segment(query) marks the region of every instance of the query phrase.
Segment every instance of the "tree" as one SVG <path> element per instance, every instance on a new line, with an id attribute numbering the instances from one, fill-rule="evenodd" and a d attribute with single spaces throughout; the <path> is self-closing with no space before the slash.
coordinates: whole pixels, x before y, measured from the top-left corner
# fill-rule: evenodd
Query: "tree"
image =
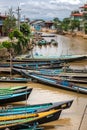
<path id="1" fill-rule="evenodd" d="M 70 25 L 71 30 L 72 28 L 72 33 L 74 29 L 78 28 L 79 31 L 80 27 L 80 21 L 78 20 L 71 20 Z"/>
<path id="2" fill-rule="evenodd" d="M 11 43 L 8 41 L 3 41 L 2 43 L 3 47 L 7 48 L 9 50 L 11 47 Z"/>
<path id="3" fill-rule="evenodd" d="M 54 26 L 57 30 L 58 28 L 58 27 L 61 22 L 60 23 L 59 17 L 58 19 L 57 17 L 53 19 Z"/>
<path id="4" fill-rule="evenodd" d="M 15 38 L 15 41 L 12 41 L 12 47 L 14 48 L 15 53 L 20 54 L 21 54 L 23 49 L 26 48 L 27 48 L 29 40 L 30 36 L 29 38 L 30 30 L 27 31 L 26 27 L 25 29 L 21 30 L 24 32 L 22 32 L 17 29 L 15 29 L 9 33 L 9 38 L 12 40 Z M 25 31 L 26 29 L 26 35 L 27 35 L 26 37 L 24 31 L 25 33 Z"/>
<path id="5" fill-rule="evenodd" d="M 62 22 L 62 28 L 65 32 L 66 31 L 69 29 L 70 19 L 71 18 L 64 18 Z"/>
<path id="6" fill-rule="evenodd" d="M 57 33 L 61 33 L 62 31 L 61 24 L 61 20 L 60 22 L 59 17 L 58 19 L 57 17 L 53 19 L 53 24 L 55 28 L 57 31 Z"/>
<path id="7" fill-rule="evenodd" d="M 85 23 L 84 26 L 85 34 L 87 34 L 87 23 Z"/>
<path id="8" fill-rule="evenodd" d="M 13 14 L 12 8 L 10 9 L 9 10 L 7 17 L 4 22 L 3 25 L 3 30 L 4 34 L 8 35 L 10 31 L 12 31 L 16 26 L 16 19 Z"/>
<path id="9" fill-rule="evenodd" d="M 14 38 L 17 40 L 12 42 L 12 46 L 14 49 L 15 53 L 19 53 L 18 54 L 22 52 L 22 45 L 23 47 L 25 42 L 24 39 L 24 35 L 21 33 L 23 32 L 21 32 L 17 29 L 15 29 L 9 33 L 9 37 L 12 41 Z"/>
<path id="10" fill-rule="evenodd" d="M 31 33 L 30 26 L 26 23 L 24 23 L 20 25 L 20 30 L 23 34 L 24 35 L 28 37 L 32 34 Z"/>

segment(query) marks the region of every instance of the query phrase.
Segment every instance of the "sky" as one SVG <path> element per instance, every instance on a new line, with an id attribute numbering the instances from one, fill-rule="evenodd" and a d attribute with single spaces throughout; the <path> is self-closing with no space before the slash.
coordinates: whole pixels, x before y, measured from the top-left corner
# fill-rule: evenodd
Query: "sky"
<path id="1" fill-rule="evenodd" d="M 29 20 L 36 19 L 41 19 L 48 20 L 48 19 L 50 20 L 56 17 L 57 17 L 61 20 L 66 17 L 69 17 L 71 13 L 71 11 L 78 10 L 80 6 L 85 5 L 83 4 L 87 3 L 87 0 L 0 0 L 0 13 L 5 14 L 3 13 L 8 12 L 9 8 L 11 8 L 12 6 L 15 16 L 17 11 L 16 10 L 18 7 L 19 6 L 21 10 L 20 9 L 21 18 L 26 17 L 31 19 Z"/>

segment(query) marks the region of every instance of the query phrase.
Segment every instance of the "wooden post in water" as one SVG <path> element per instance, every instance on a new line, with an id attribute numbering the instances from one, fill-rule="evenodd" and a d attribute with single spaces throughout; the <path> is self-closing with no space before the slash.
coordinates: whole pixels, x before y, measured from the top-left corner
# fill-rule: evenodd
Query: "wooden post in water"
<path id="1" fill-rule="evenodd" d="M 78 130 L 80 130 L 84 117 L 87 107 L 87 106 L 86 104 L 82 117 L 80 123 Z"/>
<path id="2" fill-rule="evenodd" d="M 12 55 L 10 51 L 10 78 L 12 78 Z"/>

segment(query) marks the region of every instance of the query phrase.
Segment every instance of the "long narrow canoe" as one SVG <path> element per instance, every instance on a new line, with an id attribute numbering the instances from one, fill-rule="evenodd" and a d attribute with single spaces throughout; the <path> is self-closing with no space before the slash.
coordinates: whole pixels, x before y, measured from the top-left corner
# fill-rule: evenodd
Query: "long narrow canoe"
<path id="1" fill-rule="evenodd" d="M 13 90 L 13 91 L 17 90 L 26 89 L 28 87 L 26 86 L 13 86 L 15 87 L 10 87 L 4 88 L 6 87 L 2 88 L 0 86 L 0 91 L 3 90 Z"/>
<path id="2" fill-rule="evenodd" d="M 22 75 L 23 74 L 30 77 L 35 79 L 42 83 L 57 87 L 58 88 L 65 89 L 66 90 L 73 91 L 78 93 L 87 94 L 87 87 L 83 87 L 82 85 L 82 87 L 78 85 L 78 86 L 75 84 L 73 84 L 67 81 L 63 80 L 57 80 L 50 78 L 48 78 L 44 76 L 38 75 L 34 73 L 29 73 L 25 71 L 22 71 Z"/>
<path id="3" fill-rule="evenodd" d="M 6 83 L 4 82 L 8 83 L 6 82 L 13 83 L 11 82 L 18 83 L 27 83 L 29 80 L 25 78 L 18 78 L 14 77 L 16 78 L 12 77 L 14 78 L 6 77 L 0 77 L 0 82 L 2 82 Z"/>
<path id="4" fill-rule="evenodd" d="M 70 82 L 78 83 L 87 84 L 87 78 L 75 78 L 73 77 L 69 78 L 71 77 L 67 77 L 63 79 Z"/>
<path id="5" fill-rule="evenodd" d="M 32 90 L 32 87 L 31 89 L 27 89 L 27 91 L 18 93 L 10 94 L 0 96 L 0 105 L 6 104 L 9 103 L 22 101 L 27 100 Z"/>
<path id="6" fill-rule="evenodd" d="M 20 89 L 22 88 L 18 89 L 12 89 L 14 90 L 6 88 L 5 90 L 5 88 L 3 89 L 0 88 L 0 96 L 4 95 L 13 94 L 24 92 L 25 92 L 30 89 L 32 88 L 27 88 L 26 86 L 24 90 L 24 88 Z"/>
<path id="7" fill-rule="evenodd" d="M 17 114 L 30 113 L 36 112 L 49 110 L 54 109 L 66 109 L 70 108 L 73 102 L 73 100 L 67 100 L 69 101 L 65 101 L 50 103 L 45 103 L 41 104 L 29 105 L 25 106 L 13 107 L 12 106 L 10 107 L 6 106 L 8 107 L 3 107 L 5 106 L 1 107 L 0 113 L 0 116 L 12 115 L 16 114 L 15 115 Z"/>
<path id="8" fill-rule="evenodd" d="M 69 82 L 78 83 L 87 84 L 87 78 L 81 78 L 69 77 L 62 77 L 59 79 L 64 80 Z M 54 79 L 58 79 L 58 77 L 56 76 L 50 76 L 50 78 Z M 48 76 L 47 75 L 47 77 L 48 77 Z"/>
<path id="9" fill-rule="evenodd" d="M 60 80 L 58 79 L 70 82 L 77 83 L 87 84 L 87 78 L 82 78 L 70 77 L 61 77 L 54 75 L 56 76 L 51 75 L 47 76 L 49 75 L 42 75 L 45 77 L 57 80 Z"/>
<path id="10" fill-rule="evenodd" d="M 52 110 L 44 112 L 33 114 L 27 114 L 15 116 L 8 116 L 10 117 L 5 116 L 4 118 L 2 117 L 0 117 L 0 130 L 2 129 L 9 128 L 15 128 L 15 130 L 19 127 L 20 129 L 20 125 L 26 124 L 31 125 L 33 125 L 35 123 L 41 124 L 53 121 L 59 119 L 60 115 L 62 110 Z"/>
<path id="11" fill-rule="evenodd" d="M 18 58 L 12 59 L 12 62 L 30 62 L 28 63 L 33 62 L 33 63 L 40 62 L 44 62 L 51 61 L 49 62 L 59 61 L 59 62 L 63 61 L 68 62 L 80 60 L 86 59 L 87 57 L 86 55 L 64 55 L 54 58 L 44 57 L 46 58 L 38 58 L 40 57 L 36 58 L 32 59 L 33 58 L 20 58 L 22 57 Z M 6 60 L 9 61 L 11 60 Z"/>
<path id="12" fill-rule="evenodd" d="M 17 86 L 13 87 L 9 88 L 9 89 L 14 90 L 25 89 L 28 87 L 26 86 Z"/>
<path id="13" fill-rule="evenodd" d="M 24 66 L 17 64 L 19 65 L 13 65 L 13 68 L 26 69 L 31 69 L 29 70 L 35 69 L 33 70 L 40 69 L 47 69 L 51 68 L 49 69 L 58 68 L 62 68 L 63 67 L 63 63 L 59 63 L 51 64 L 51 63 L 48 65 L 39 65 L 37 64 L 33 66 L 29 65 Z"/>

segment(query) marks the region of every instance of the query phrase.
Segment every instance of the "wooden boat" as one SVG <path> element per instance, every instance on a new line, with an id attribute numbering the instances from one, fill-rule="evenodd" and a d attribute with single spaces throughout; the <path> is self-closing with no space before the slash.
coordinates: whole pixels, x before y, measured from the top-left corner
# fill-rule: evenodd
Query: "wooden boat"
<path id="1" fill-rule="evenodd" d="M 5 82 L 3 83 L 7 82 L 12 83 L 12 82 L 19 83 L 27 83 L 29 80 L 25 78 L 17 78 L 11 77 L 13 78 L 7 77 L 0 77 L 0 82 Z"/>
<path id="2" fill-rule="evenodd" d="M 9 103 L 22 101 L 27 100 L 32 90 L 32 87 L 31 89 L 27 89 L 27 91 L 18 93 L 8 94 L 0 96 L 0 103 L 1 105 Z"/>
<path id="3" fill-rule="evenodd" d="M 10 116 L 0 117 L 0 130 L 3 129 L 8 128 L 12 128 L 17 129 L 19 127 L 20 129 L 20 126 L 25 124 L 32 125 L 35 123 L 41 124 L 53 121 L 59 119 L 60 115 L 62 110 L 58 109 L 60 110 L 52 110 L 44 112 L 42 112 L 34 114 L 25 114 Z"/>
<path id="4" fill-rule="evenodd" d="M 73 91 L 78 93 L 87 94 L 87 88 L 85 87 L 78 86 L 67 81 L 61 80 L 57 80 L 50 78 L 48 78 L 44 76 L 38 75 L 34 73 L 29 73 L 25 71 L 22 71 L 22 75 L 23 74 L 30 77 L 35 79 L 42 83 L 57 87 L 58 88 L 64 89 L 67 90 Z"/>
<path id="5" fill-rule="evenodd" d="M 82 78 L 87 78 L 87 73 L 70 73 L 62 72 L 64 73 L 60 73 L 59 76 L 64 77 L 69 77 Z"/>
<path id="6" fill-rule="evenodd" d="M 65 71 L 65 72 L 72 73 L 87 73 L 87 69 L 83 68 L 84 69 L 78 69 L 80 68 L 76 69 L 72 68 L 74 69 L 70 68 L 67 68 L 66 66 Z"/>
<path id="7" fill-rule="evenodd" d="M 78 78 L 72 77 L 65 77 L 53 76 L 49 75 L 51 76 L 46 75 L 48 76 L 44 75 L 45 77 L 57 80 L 62 80 L 70 82 L 77 83 L 87 84 L 87 78 L 80 78 L 76 77 Z"/>
<path id="8" fill-rule="evenodd" d="M 72 73 L 70 69 L 70 71 L 66 69 L 63 68 L 65 67 L 61 68 L 57 68 L 53 69 L 55 68 L 51 69 L 50 68 L 48 69 L 43 69 L 33 70 L 29 70 L 27 71 L 33 72 L 37 74 L 43 75 L 54 76 L 68 77 L 71 77 L 69 76 L 74 77 L 87 77 L 87 73 L 85 72 L 83 72 L 79 70 L 79 73 L 78 70 L 75 74 L 75 71 L 72 71 Z M 81 74 L 81 72 L 82 72 L 82 73 Z"/>
<path id="9" fill-rule="evenodd" d="M 78 83 L 87 84 L 87 78 L 80 78 L 76 77 L 78 78 L 72 77 L 61 77 L 63 80 L 71 82 Z M 53 78 L 53 77 L 52 76 L 52 78 Z"/>
<path id="10" fill-rule="evenodd" d="M 58 68 L 62 68 L 63 67 L 63 63 L 54 63 L 46 64 L 42 65 L 44 64 L 41 64 L 37 63 L 39 64 L 36 63 L 35 65 L 31 65 L 25 64 L 27 65 L 22 65 L 16 64 L 18 65 L 13 65 L 13 68 L 25 69 L 28 70 L 29 69 L 30 70 L 35 69 L 33 70 L 40 69 L 46 69 L 51 68 L 49 69 Z"/>
<path id="11" fill-rule="evenodd" d="M 12 115 L 16 114 L 15 115 L 17 114 L 30 113 L 45 111 L 53 109 L 63 109 L 61 110 L 70 108 L 73 102 L 73 100 L 67 100 L 69 101 L 65 101 L 50 103 L 45 103 L 41 104 L 29 105 L 24 106 L 12 107 L 13 106 L 9 107 L 3 107 L 5 106 L 1 107 L 0 113 L 0 116 Z"/>
<path id="12" fill-rule="evenodd" d="M 10 90 L 14 91 L 17 90 L 26 89 L 28 87 L 26 86 L 13 86 L 15 87 L 11 87 L 5 88 L 6 87 L 2 88 L 0 86 L 0 91 L 3 90 Z"/>
<path id="13" fill-rule="evenodd" d="M 54 34 L 42 34 L 41 37 L 56 37 L 56 35 Z"/>
<path id="14" fill-rule="evenodd" d="M 37 70 L 36 71 L 34 70 L 28 70 L 28 72 L 33 72 L 37 74 L 50 76 L 57 76 L 64 71 L 62 70 L 64 69 L 41 69 Z"/>
<path id="15" fill-rule="evenodd" d="M 12 90 L 16 90 L 25 89 L 28 87 L 26 86 L 16 86 L 8 88 L 8 89 Z"/>
<path id="16" fill-rule="evenodd" d="M 56 76 L 67 77 L 70 78 L 68 77 L 75 78 L 79 78 L 77 79 L 82 78 L 87 78 L 87 74 L 85 73 L 73 73 L 75 72 L 71 73 L 70 73 L 66 71 L 62 68 L 57 68 L 53 69 L 47 68 L 49 69 L 43 69 L 31 70 L 27 69 L 25 70 L 30 73 L 33 72 L 37 74 L 43 75 L 46 76 L 44 75 L 49 76 Z M 12 70 L 17 73 L 20 74 L 21 74 L 21 71 L 26 69 L 19 68 L 13 68 Z"/>
<path id="17" fill-rule="evenodd" d="M 66 62 L 70 62 L 80 60 L 86 59 L 87 57 L 86 55 L 64 55 L 54 58 L 48 58 L 50 57 L 42 58 L 35 58 L 37 59 L 33 58 L 35 59 L 29 58 L 19 58 L 21 57 L 17 58 L 12 59 L 12 62 L 36 62 L 49 61 L 53 62 L 54 61 L 59 61 L 61 64 L 61 61 Z M 11 61 L 9 60 L 8 60 L 6 61 Z"/>
<path id="18" fill-rule="evenodd" d="M 22 89 L 14 90 L 4 89 L 0 89 L 0 96 L 3 96 L 11 94 L 16 94 L 23 93 L 29 91 L 31 91 L 32 88 L 25 88 L 27 89 Z"/>

